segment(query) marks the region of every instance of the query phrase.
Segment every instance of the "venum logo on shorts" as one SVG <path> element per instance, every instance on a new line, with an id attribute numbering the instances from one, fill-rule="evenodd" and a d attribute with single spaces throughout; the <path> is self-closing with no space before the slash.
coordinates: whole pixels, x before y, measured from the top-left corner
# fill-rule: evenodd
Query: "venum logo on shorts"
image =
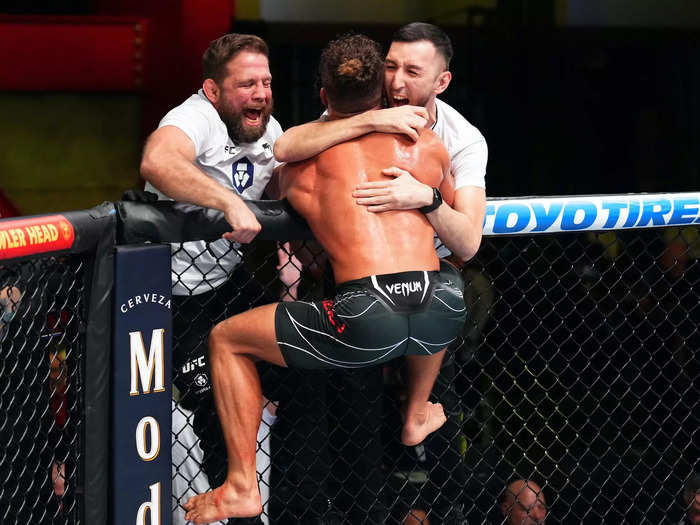
<path id="1" fill-rule="evenodd" d="M 330 322 L 339 334 L 342 334 L 346 327 L 346 324 L 343 322 L 336 322 L 333 306 L 333 300 L 323 300 L 322 303 L 323 307 Z"/>
<path id="2" fill-rule="evenodd" d="M 400 295 L 406 297 L 415 292 L 423 293 L 423 283 L 417 281 L 413 281 L 409 282 L 396 283 L 389 285 L 385 285 L 387 292 L 391 295 Z"/>
<path id="3" fill-rule="evenodd" d="M 430 301 L 432 284 L 431 286 L 427 271 L 413 271 L 385 275 L 371 276 L 371 282 L 374 289 L 378 291 L 381 297 L 389 303 L 391 309 L 397 312 L 404 312 L 411 311 L 417 308 L 425 307 Z"/>
<path id="4" fill-rule="evenodd" d="M 254 176 L 254 166 L 246 156 L 232 163 L 232 184 L 238 192 L 240 194 L 253 184 Z"/>

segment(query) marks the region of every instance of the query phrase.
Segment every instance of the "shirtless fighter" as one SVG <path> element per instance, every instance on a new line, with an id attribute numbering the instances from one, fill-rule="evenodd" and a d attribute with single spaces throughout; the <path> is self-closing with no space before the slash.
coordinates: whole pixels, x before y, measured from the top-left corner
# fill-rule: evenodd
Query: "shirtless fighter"
<path id="1" fill-rule="evenodd" d="M 334 271 L 338 292 L 332 300 L 309 303 L 299 301 L 267 305 L 237 315 L 215 326 L 210 335 L 210 359 L 216 403 L 226 441 L 228 456 L 227 482 L 211 492 L 194 497 L 184 505 L 187 519 L 199 525 L 229 517 L 249 517 L 262 511 L 255 470 L 256 437 L 261 408 L 261 391 L 254 360 L 261 359 L 278 365 L 314 369 L 351 368 L 376 365 L 406 354 L 408 390 L 401 439 L 405 445 L 416 445 L 446 421 L 442 407 L 428 401 L 446 346 L 461 332 L 466 314 L 460 274 L 446 263 L 442 269 L 433 244 L 433 229 L 424 214 L 432 209 L 391 211 L 377 215 L 356 204 L 351 191 L 359 182 L 384 180 L 381 169 L 389 163 L 420 175 L 420 181 L 440 189 L 449 204 L 454 193 L 449 172 L 449 156 L 434 132 L 423 128 L 416 143 L 402 136 L 374 133 L 335 146 L 309 160 L 283 167 L 280 184 L 292 206 L 304 216 L 317 239 L 325 248 Z M 327 105 L 330 119 L 342 118 L 380 106 L 385 63 L 377 43 L 359 34 L 339 38 L 328 45 L 322 54 L 320 68 L 322 101 Z"/>

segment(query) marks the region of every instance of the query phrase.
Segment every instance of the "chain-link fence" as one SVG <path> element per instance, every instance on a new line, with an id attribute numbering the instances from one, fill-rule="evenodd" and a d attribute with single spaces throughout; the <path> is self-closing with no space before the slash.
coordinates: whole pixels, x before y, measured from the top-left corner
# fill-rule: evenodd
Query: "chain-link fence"
<path id="1" fill-rule="evenodd" d="M 57 258 L 51 257 L 0 266 L 0 376 L 2 380 L 0 391 L 0 433 L 2 444 L 0 451 L 0 523 L 73 524 L 82 523 L 82 500 L 78 495 L 83 485 L 79 466 L 83 460 L 83 368 L 85 349 L 84 337 L 86 272 L 84 260 L 76 255 Z"/>
<path id="2" fill-rule="evenodd" d="M 448 422 L 418 447 L 404 447 L 399 443 L 400 404 L 404 391 L 401 363 L 348 372 L 307 372 L 260 366 L 267 404 L 260 430 L 258 462 L 265 512 L 248 523 L 408 523 L 406 515 L 432 523 L 504 523 L 504 513 L 519 511 L 514 503 L 498 505 L 507 482 L 524 477 L 541 486 L 548 510 L 547 523 L 678 523 L 682 515 L 678 498 L 684 480 L 698 470 L 698 303 L 695 288 L 699 276 L 700 237 L 695 226 L 688 227 L 486 238 L 477 257 L 463 269 L 470 315 L 461 343 L 450 350 L 432 394 L 447 412 Z M 105 520 L 88 518 L 87 492 L 109 471 L 98 459 L 105 453 L 87 446 L 108 441 L 90 427 L 93 398 L 88 386 L 106 376 L 93 372 L 100 347 L 109 350 L 109 323 L 93 329 L 96 309 L 105 310 L 104 292 L 86 293 L 99 280 L 109 281 L 109 257 L 98 265 L 88 256 L 50 256 L 5 261 L 0 268 L 2 328 L 0 332 L 0 434 L 0 523 L 100 523 Z M 190 245 L 174 275 L 182 286 L 173 301 L 175 384 L 179 393 L 173 402 L 173 492 L 177 503 L 222 481 L 226 460 L 209 387 L 206 353 L 206 336 L 215 322 L 253 305 L 292 298 L 316 299 L 332 293 L 333 280 L 320 248 L 312 243 L 282 246 L 262 240 L 240 250 L 226 243 Z M 113 215 L 104 210 L 80 215 L 107 221 Z M 94 235 L 112 247 L 110 236 Z"/>
<path id="3" fill-rule="evenodd" d="M 507 482 L 521 477 L 541 485 L 548 510 L 547 523 L 677 523 L 682 517 L 678 499 L 683 483 L 698 463 L 698 323 L 700 308 L 695 288 L 700 274 L 700 240 L 697 227 L 487 238 L 476 258 L 463 269 L 470 315 L 461 342 L 449 351 L 433 393 L 448 415 L 447 423 L 418 447 L 403 447 L 399 441 L 403 387 L 401 363 L 349 372 L 310 372 L 261 367 L 264 396 L 269 400 L 259 432 L 258 472 L 266 512 L 247 523 L 404 523 L 407 515 L 426 523 L 501 523 L 514 506 L 498 505 Z M 175 504 L 224 480 L 226 457 L 211 396 L 205 355 L 207 333 L 216 321 L 245 309 L 292 295 L 306 300 L 329 294 L 333 283 L 319 249 L 311 244 L 288 248 L 303 265 L 275 244 L 255 243 L 244 252 L 203 245 L 188 254 L 189 262 L 174 276 L 189 289 L 214 278 L 189 279 L 199 259 L 243 261 L 228 270 L 231 279 L 217 289 L 174 298 L 175 382 L 181 396 L 174 404 L 173 467 Z M 209 277 L 217 274 L 210 264 Z"/>

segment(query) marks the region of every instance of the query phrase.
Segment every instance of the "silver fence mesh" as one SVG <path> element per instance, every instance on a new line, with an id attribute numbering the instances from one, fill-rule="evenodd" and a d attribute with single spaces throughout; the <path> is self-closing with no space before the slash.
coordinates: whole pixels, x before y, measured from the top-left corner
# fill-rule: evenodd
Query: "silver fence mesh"
<path id="1" fill-rule="evenodd" d="M 85 262 L 79 256 L 52 257 L 0 265 L 0 441 L 0 524 L 76 524 L 82 522 L 82 480 L 84 403 L 83 396 L 83 370 L 85 351 L 84 331 L 86 315 L 84 301 L 86 282 Z"/>
<path id="2" fill-rule="evenodd" d="M 228 522 L 279 524 L 295 523 L 352 524 L 407 523 L 456 524 L 506 523 L 505 515 L 518 511 L 513 504 L 501 505 L 506 484 L 520 478 L 539 484 L 547 511 L 546 523 L 678 523 L 684 514 L 679 496 L 684 482 L 698 467 L 698 360 L 700 307 L 695 289 L 700 277 L 700 238 L 696 227 L 486 238 L 477 256 L 462 269 L 470 314 L 461 341 L 449 350 L 432 396 L 444 405 L 449 421 L 418 447 L 403 447 L 399 440 L 403 386 L 401 362 L 350 372 L 308 372 L 260 366 L 264 394 L 269 401 L 260 424 L 258 469 L 265 510 L 260 518 Z M 174 523 L 185 523 L 180 505 L 191 495 L 223 482 L 227 460 L 208 382 L 206 339 L 208 332 L 217 321 L 253 306 L 286 298 L 317 299 L 332 293 L 333 281 L 320 249 L 312 244 L 279 245 L 261 242 L 240 250 L 232 246 L 227 253 L 204 249 L 199 253 L 241 259 L 224 285 L 201 294 L 174 298 L 174 381 L 178 392 L 173 403 L 173 483 Z"/>

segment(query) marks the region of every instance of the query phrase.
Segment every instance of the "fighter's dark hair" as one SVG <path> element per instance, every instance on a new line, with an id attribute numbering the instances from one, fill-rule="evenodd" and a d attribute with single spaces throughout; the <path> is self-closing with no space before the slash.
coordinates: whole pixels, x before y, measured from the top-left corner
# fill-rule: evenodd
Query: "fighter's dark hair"
<path id="1" fill-rule="evenodd" d="M 323 87 L 329 104 L 337 113 L 357 113 L 371 108 L 380 103 L 382 94 L 384 74 L 384 56 L 378 43 L 362 34 L 345 34 L 330 42 L 322 52 L 319 67 L 319 74 L 320 86 Z"/>
<path id="2" fill-rule="evenodd" d="M 431 42 L 435 47 L 439 54 L 445 59 L 446 69 L 449 69 L 450 62 L 453 55 L 453 50 L 450 38 L 442 29 L 432 24 L 420 22 L 415 22 L 403 26 L 396 31 L 392 38 L 392 42 L 415 42 L 425 40 Z"/>
<path id="3" fill-rule="evenodd" d="M 203 55 L 202 62 L 203 80 L 210 78 L 219 83 L 227 76 L 228 72 L 226 66 L 230 60 L 234 58 L 237 54 L 243 51 L 247 51 L 256 52 L 269 57 L 269 49 L 264 40 L 255 35 L 231 33 L 218 38 L 211 43 Z"/>

